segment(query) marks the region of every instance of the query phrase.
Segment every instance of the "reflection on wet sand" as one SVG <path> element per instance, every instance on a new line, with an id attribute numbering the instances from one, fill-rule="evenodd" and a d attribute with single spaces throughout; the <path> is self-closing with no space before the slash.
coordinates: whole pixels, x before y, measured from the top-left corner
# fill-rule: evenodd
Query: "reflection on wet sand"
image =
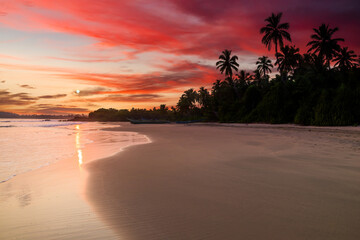
<path id="1" fill-rule="evenodd" d="M 79 165 L 80 167 L 83 163 L 82 154 L 82 150 L 80 149 L 77 150 L 78 154 L 78 159 Z"/>
<path id="2" fill-rule="evenodd" d="M 77 150 L 78 162 L 78 163 L 80 167 L 83 163 L 83 158 L 81 146 L 80 139 L 80 125 L 76 125 L 75 128 L 77 130 L 76 135 L 76 140 L 75 138 L 76 144 L 76 146 L 75 146 Z"/>

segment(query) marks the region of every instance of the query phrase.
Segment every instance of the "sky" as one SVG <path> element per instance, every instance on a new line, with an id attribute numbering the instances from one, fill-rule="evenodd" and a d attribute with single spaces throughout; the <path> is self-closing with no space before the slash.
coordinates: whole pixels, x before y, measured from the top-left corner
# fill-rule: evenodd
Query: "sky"
<path id="1" fill-rule="evenodd" d="M 216 69 L 215 64 L 218 57 L 225 48 L 239 57 L 240 70 L 253 71 L 256 67 L 255 63 L 258 57 L 267 56 L 274 60 L 274 50 L 269 51 L 261 42 L 260 28 L 265 25 L 265 19 L 273 13 L 283 12 L 282 21 L 290 23 L 291 44 L 299 47 L 302 53 L 308 51 L 306 45 L 314 29 L 324 23 L 340 29 L 333 36 L 345 38 L 343 45 L 360 55 L 360 0 L 329 1 L 261 0 L 254 1 L 230 0 L 225 1 L 201 0 L 65 0 L 58 1 L 39 0 L 0 0 L 0 111 L 14 112 L 20 114 L 66 114 L 73 113 L 86 114 L 101 107 L 121 109 L 158 107 L 161 103 L 173 107 L 184 90 L 204 86 L 210 89 L 214 80 L 223 78 Z"/>

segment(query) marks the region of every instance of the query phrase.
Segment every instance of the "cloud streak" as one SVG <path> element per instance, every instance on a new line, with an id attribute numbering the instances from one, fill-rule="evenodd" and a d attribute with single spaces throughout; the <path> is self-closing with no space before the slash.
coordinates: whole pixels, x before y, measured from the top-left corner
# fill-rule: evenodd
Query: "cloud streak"
<path id="1" fill-rule="evenodd" d="M 74 106 L 70 106 L 58 104 L 57 105 L 43 104 L 36 104 L 38 105 L 33 105 L 32 108 L 33 113 L 38 114 L 52 114 L 56 115 L 65 114 L 70 114 L 85 113 L 89 112 L 89 109 L 85 108 L 81 108 Z"/>
<path id="2" fill-rule="evenodd" d="M 9 106 L 13 105 L 17 106 L 22 105 L 29 105 L 35 103 L 38 98 L 30 96 L 28 93 L 17 93 L 13 94 L 10 92 L 6 90 L 0 90 L 0 105 L 3 106 Z"/>
<path id="3" fill-rule="evenodd" d="M 21 85 L 19 84 L 17 85 L 23 88 L 30 89 L 34 89 L 36 88 L 26 84 Z"/>
<path id="4" fill-rule="evenodd" d="M 67 96 L 67 94 L 57 94 L 53 95 L 43 95 L 38 97 L 38 99 L 54 99 L 63 98 Z"/>

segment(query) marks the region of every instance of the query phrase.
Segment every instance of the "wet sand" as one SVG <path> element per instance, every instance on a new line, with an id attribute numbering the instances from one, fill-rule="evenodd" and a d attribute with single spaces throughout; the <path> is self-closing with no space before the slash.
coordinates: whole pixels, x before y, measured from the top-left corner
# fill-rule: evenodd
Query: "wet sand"
<path id="1" fill-rule="evenodd" d="M 90 163 L 86 167 L 89 173 L 86 185 L 86 198 L 98 216 L 115 231 L 120 239 L 138 240 L 143 239 L 336 239 L 360 239 L 360 132 L 358 128 L 306 128 L 289 126 L 243 125 L 210 126 L 204 125 L 126 125 L 113 131 L 133 131 L 146 134 L 153 142 L 145 145 L 132 146 L 115 156 Z"/>
<path id="2" fill-rule="evenodd" d="M 3 240 L 19 239 L 24 240 L 62 240 L 85 239 L 118 239 L 117 235 L 105 224 L 101 221 L 93 211 L 85 198 L 84 191 L 87 174 L 78 164 L 77 158 L 70 158 L 51 165 L 17 176 L 6 182 L 0 184 L 0 239 Z"/>
<path id="3" fill-rule="evenodd" d="M 13 239 L 30 240 L 54 240 L 95 239 L 120 239 L 111 228 L 102 222 L 94 212 L 85 195 L 85 187 L 88 174 L 84 167 L 87 162 L 102 156 L 110 156 L 119 151 L 130 144 L 138 144 L 145 142 L 146 138 L 130 132 L 110 134 L 115 137 L 108 137 L 109 132 L 98 131 L 98 126 L 90 126 L 91 133 L 86 134 L 79 129 L 90 129 L 84 126 L 74 125 L 78 130 L 73 135 L 74 152 L 74 156 L 67 159 L 63 159 L 44 167 L 33 170 L 16 176 L 8 181 L 0 183 L 0 239 L 9 240 Z M 101 124 L 99 128 L 113 126 L 113 124 L 107 125 Z M 38 147 L 44 148 L 46 154 L 46 145 Z M 19 148 L 18 151 L 26 151 Z M 32 155 L 31 151 L 26 154 Z M 71 140 L 67 138 L 62 141 Z"/>

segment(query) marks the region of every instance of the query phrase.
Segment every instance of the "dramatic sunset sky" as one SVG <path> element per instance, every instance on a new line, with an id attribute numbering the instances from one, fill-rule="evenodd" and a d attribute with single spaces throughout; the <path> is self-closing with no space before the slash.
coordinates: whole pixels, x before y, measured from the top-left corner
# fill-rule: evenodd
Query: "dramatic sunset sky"
<path id="1" fill-rule="evenodd" d="M 239 58 L 240 69 L 249 70 L 255 69 L 255 63 L 258 56 L 266 55 L 274 59 L 273 51 L 269 52 L 261 43 L 260 28 L 265 24 L 264 20 L 273 12 L 283 12 L 282 22 L 290 22 L 290 32 L 294 44 L 304 52 L 314 28 L 323 23 L 340 28 L 334 37 L 346 38 L 342 46 L 349 46 L 356 54 L 360 54 L 360 0 L 328 1 L 293 0 L 225 1 L 201 0 L 60 0 L 0 0 L 0 111 L 7 111 L 22 114 L 44 114 L 87 113 L 100 107 L 113 108 L 149 107 L 158 106 L 163 103 L 169 106 L 175 105 L 182 92 L 189 88 L 210 87 L 215 80 L 221 77 L 215 68 L 215 62 L 222 50 L 231 49 Z"/>

